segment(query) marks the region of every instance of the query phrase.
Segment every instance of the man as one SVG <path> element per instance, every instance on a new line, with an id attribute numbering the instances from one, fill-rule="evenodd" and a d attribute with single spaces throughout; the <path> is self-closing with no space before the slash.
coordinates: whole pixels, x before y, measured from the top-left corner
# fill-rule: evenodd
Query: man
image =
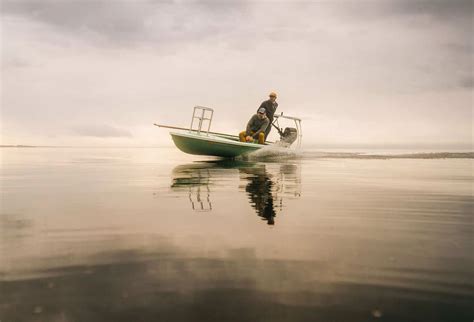
<path id="1" fill-rule="evenodd" d="M 266 115 L 269 120 L 269 125 L 267 128 L 265 132 L 265 140 L 266 140 L 270 131 L 271 131 L 274 114 L 278 106 L 278 104 L 276 101 L 277 95 L 274 91 L 269 94 L 269 100 L 262 102 L 259 108 L 259 109 L 264 108 L 266 111 Z"/>
<path id="2" fill-rule="evenodd" d="M 252 116 L 247 125 L 246 130 L 239 133 L 239 138 L 241 142 L 252 142 L 257 139 L 259 144 L 264 144 L 265 140 L 265 132 L 269 125 L 269 120 L 266 115 L 266 111 L 265 108 L 260 108 L 256 114 Z"/>

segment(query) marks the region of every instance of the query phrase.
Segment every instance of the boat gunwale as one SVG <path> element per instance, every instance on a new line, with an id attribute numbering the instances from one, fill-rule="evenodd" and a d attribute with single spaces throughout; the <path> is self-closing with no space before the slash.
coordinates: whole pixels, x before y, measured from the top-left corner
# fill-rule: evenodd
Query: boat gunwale
<path id="1" fill-rule="evenodd" d="M 170 135 L 175 135 L 189 138 L 202 140 L 217 143 L 233 145 L 241 147 L 244 147 L 252 149 L 257 150 L 270 145 L 265 143 L 264 145 L 255 143 L 251 143 L 236 141 L 226 138 L 222 137 L 212 134 L 207 135 L 199 134 L 194 131 L 194 133 L 173 132 L 169 131 Z"/>

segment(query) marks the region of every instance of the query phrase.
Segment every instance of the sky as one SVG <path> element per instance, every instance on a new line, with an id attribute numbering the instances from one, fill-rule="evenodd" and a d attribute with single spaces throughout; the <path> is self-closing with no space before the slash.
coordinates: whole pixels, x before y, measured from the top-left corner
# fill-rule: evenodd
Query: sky
<path id="1" fill-rule="evenodd" d="M 303 118 L 303 141 L 305 145 L 322 147 L 355 146 L 409 147 L 418 146 L 449 148 L 473 148 L 473 1 L 434 0 L 424 1 L 389 0 L 341 1 L 166 1 L 44 0 L 18 1 L 1 0 L 1 77 L 1 144 L 89 146 L 155 146 L 172 144 L 167 130 L 156 128 L 153 123 L 188 127 L 194 105 L 214 107 L 213 131 L 238 134 L 271 90 L 278 93 L 278 112 Z"/>

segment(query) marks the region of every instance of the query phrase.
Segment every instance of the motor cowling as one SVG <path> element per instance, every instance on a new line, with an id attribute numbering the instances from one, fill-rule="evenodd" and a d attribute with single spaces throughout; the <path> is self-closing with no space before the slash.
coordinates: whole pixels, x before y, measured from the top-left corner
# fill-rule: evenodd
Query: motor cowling
<path id="1" fill-rule="evenodd" d="M 283 132 L 281 132 L 280 136 L 280 140 L 285 143 L 289 145 L 290 145 L 295 142 L 298 136 L 298 132 L 296 128 L 288 127 L 286 127 Z"/>

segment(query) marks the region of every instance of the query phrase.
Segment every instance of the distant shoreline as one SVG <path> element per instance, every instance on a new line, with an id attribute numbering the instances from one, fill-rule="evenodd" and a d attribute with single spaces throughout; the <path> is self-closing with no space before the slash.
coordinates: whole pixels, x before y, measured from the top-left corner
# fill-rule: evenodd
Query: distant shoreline
<path id="1" fill-rule="evenodd" d="M 378 159 L 382 160 L 389 159 L 426 159 L 424 160 L 433 159 L 474 159 L 474 152 L 430 152 L 408 153 L 402 153 L 398 154 L 394 153 L 385 154 L 369 153 L 352 153 L 348 152 L 344 153 L 332 152 L 316 152 L 312 153 L 309 153 L 309 156 L 315 158 L 347 159 L 361 159 L 374 160 Z"/>
<path id="2" fill-rule="evenodd" d="M 295 153 L 297 158 L 338 159 L 378 159 L 382 160 L 387 159 L 468 159 L 474 159 L 474 151 L 451 151 L 447 150 L 435 151 L 409 152 L 405 151 L 404 152 L 394 150 L 389 152 L 381 153 L 377 151 L 356 151 L 359 149 L 335 149 L 340 151 L 334 151 L 334 149 L 321 149 L 307 148 Z M 0 148 L 40 148 L 91 149 L 151 149 L 174 148 L 170 146 L 114 146 L 45 146 L 23 145 L 0 145 Z"/>
<path id="3" fill-rule="evenodd" d="M 1 148 L 8 148 L 12 147 L 19 148 L 34 148 L 38 146 L 26 145 L 0 145 Z"/>

